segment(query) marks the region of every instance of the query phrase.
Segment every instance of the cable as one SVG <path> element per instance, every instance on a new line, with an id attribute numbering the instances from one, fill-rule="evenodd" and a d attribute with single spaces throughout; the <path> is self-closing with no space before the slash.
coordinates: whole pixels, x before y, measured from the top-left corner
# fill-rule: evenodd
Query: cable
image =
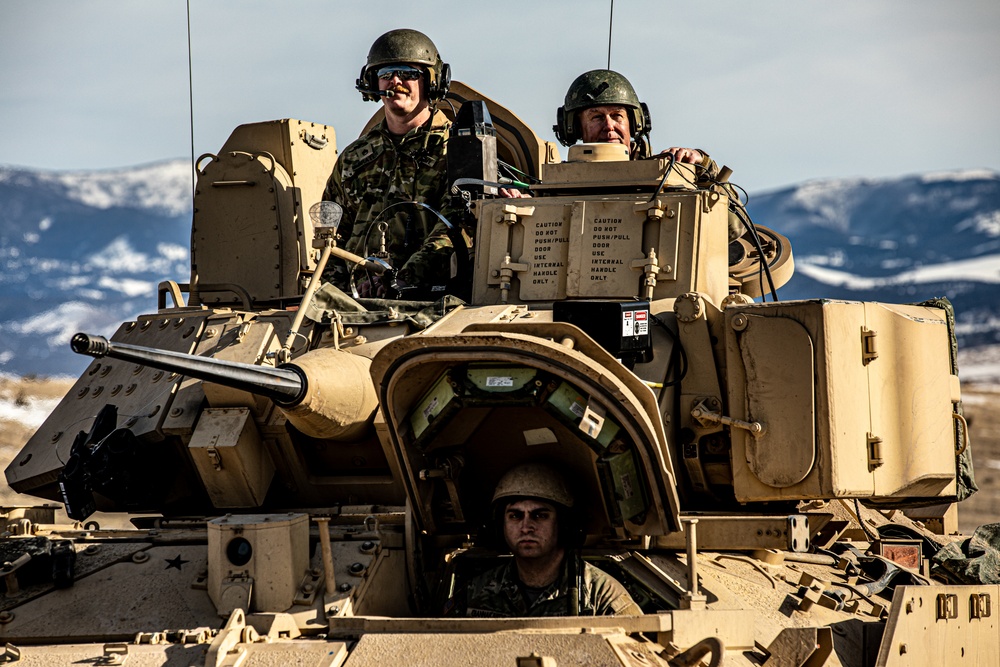
<path id="1" fill-rule="evenodd" d="M 688 362 L 685 350 L 677 334 L 658 317 L 650 312 L 650 316 L 655 323 L 662 327 L 674 343 L 671 350 L 671 358 L 668 363 L 667 368 L 674 368 L 676 360 L 680 362 L 680 371 L 676 379 L 669 381 L 664 380 L 662 388 L 666 388 L 676 386 L 680 384 L 686 376 L 688 369 Z"/>
<path id="2" fill-rule="evenodd" d="M 502 167 L 523 177 L 527 181 L 537 184 L 541 184 L 542 180 L 536 177 L 526 173 L 518 169 L 512 165 L 502 160 L 497 159 L 498 167 Z"/>
<path id="3" fill-rule="evenodd" d="M 663 176 L 660 181 L 656 189 L 648 201 L 652 203 L 661 192 L 666 181 L 673 169 L 675 162 L 675 158 L 673 154 L 668 154 L 668 164 Z M 692 182 L 691 185 L 695 185 Z"/>

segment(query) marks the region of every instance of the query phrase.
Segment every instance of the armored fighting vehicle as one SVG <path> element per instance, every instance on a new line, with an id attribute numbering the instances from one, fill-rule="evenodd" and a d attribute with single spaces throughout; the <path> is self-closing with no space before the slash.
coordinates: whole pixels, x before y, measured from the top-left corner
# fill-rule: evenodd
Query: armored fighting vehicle
<path id="1" fill-rule="evenodd" d="M 925 665 L 1000 665 L 995 585 L 949 583 L 930 570 L 930 556 L 955 538 L 954 502 L 967 490 L 968 444 L 947 305 L 777 300 L 777 289 L 792 276 L 792 248 L 779 232 L 752 224 L 726 182 L 664 157 L 630 161 L 611 146 L 576 144 L 566 160 L 507 109 L 463 84 L 454 82 L 443 110 L 456 119 L 448 156 L 461 167 L 454 189 L 476 234 L 474 260 L 459 268 L 458 292 L 426 301 L 354 298 L 320 283 L 327 263 L 345 261 L 363 275 L 386 271 L 379 258 L 355 257 L 337 247 L 336 214 L 316 206 L 337 156 L 334 128 L 291 119 L 240 126 L 218 153 L 197 160 L 189 284 L 161 283 L 156 311 L 122 324 L 110 339 L 78 333 L 71 345 L 95 360 L 5 471 L 14 490 L 52 503 L 5 509 L 0 636 L 7 660 L 31 664 L 230 665 Z M 575 483 L 584 520 L 581 556 L 621 580 L 646 615 L 460 619 L 442 614 L 447 602 L 472 576 L 504 558 L 489 538 L 491 492 L 505 470 L 531 460 L 555 464 Z M 531 182 L 531 199 L 494 197 L 499 183 Z M 730 215 L 746 226 L 742 237 L 730 242 Z M 115 514 L 132 519 L 111 528 Z"/>

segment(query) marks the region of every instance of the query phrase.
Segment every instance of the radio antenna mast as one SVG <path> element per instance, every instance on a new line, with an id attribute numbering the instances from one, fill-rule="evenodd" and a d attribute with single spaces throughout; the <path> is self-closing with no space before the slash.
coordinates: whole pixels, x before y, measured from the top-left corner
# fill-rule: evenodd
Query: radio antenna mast
<path id="1" fill-rule="evenodd" d="M 608 50 L 608 62 L 607 69 L 610 70 L 611 68 L 611 60 L 612 38 L 613 15 L 614 13 L 614 0 L 611 0 L 610 5 L 609 29 Z"/>
<path id="2" fill-rule="evenodd" d="M 189 126 L 191 145 L 191 175 L 192 181 L 191 185 L 192 205 L 194 201 L 196 182 L 195 146 L 194 139 L 193 114 L 193 84 L 192 61 L 191 36 L 190 5 L 190 0 L 187 0 L 187 38 L 189 74 Z"/>

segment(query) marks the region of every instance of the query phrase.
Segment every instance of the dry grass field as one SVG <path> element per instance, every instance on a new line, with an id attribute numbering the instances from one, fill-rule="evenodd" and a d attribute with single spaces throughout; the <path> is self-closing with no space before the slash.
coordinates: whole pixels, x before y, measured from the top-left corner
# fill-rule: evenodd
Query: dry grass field
<path id="1" fill-rule="evenodd" d="M 975 472 L 980 491 L 959 507 L 959 524 L 962 532 L 968 534 L 978 525 L 1000 521 L 1000 386 L 963 386 L 966 414 L 970 423 Z M 71 380 L 39 380 L 27 378 L 11 378 L 0 375 L 0 464 L 5 468 L 34 431 L 32 424 L 38 424 L 72 385 Z M 42 501 L 14 493 L 4 482 L 0 487 L 0 504 L 29 504 Z"/>

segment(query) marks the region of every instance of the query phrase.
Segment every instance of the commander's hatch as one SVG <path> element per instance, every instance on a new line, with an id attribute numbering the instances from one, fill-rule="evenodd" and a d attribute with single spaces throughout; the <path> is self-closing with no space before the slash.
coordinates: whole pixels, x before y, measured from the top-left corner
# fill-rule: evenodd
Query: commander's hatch
<path id="1" fill-rule="evenodd" d="M 390 441 L 400 463 L 405 488 L 420 528 L 432 535 L 476 534 L 487 520 L 493 490 L 500 477 L 514 465 L 529 461 L 546 461 L 564 472 L 574 485 L 587 532 L 592 538 L 633 539 L 643 535 L 660 535 L 680 530 L 675 480 L 663 428 L 653 394 L 640 380 L 575 326 L 560 322 L 532 322 L 523 318 L 515 322 L 484 322 L 402 338 L 385 346 L 373 360 L 372 375 L 379 390 Z"/>

